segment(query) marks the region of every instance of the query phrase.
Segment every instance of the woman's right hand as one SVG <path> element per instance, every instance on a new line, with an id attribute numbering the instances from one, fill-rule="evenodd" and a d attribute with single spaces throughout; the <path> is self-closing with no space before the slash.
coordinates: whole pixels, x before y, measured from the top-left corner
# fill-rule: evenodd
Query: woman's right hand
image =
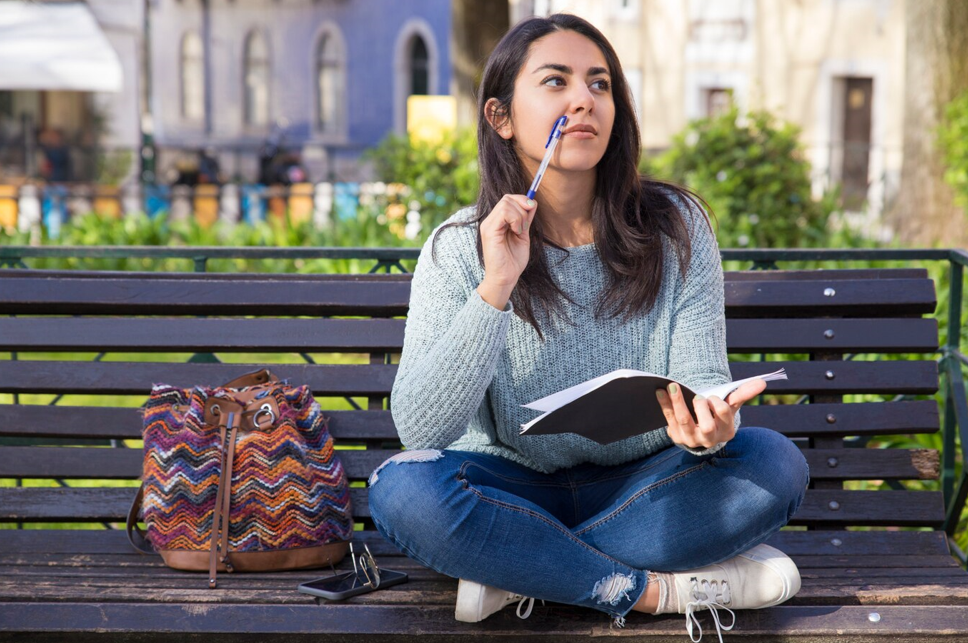
<path id="1" fill-rule="evenodd" d="M 536 211 L 537 203 L 523 195 L 506 194 L 496 205 L 480 225 L 485 267 L 485 280 L 494 286 L 508 290 L 512 290 L 528 263 L 530 252 L 530 238 L 529 231 Z"/>

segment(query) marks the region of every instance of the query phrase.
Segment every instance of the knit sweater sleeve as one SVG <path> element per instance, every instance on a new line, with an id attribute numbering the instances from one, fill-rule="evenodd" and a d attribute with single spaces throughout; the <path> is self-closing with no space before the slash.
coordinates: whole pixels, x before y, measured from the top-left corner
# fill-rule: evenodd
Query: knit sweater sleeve
<path id="1" fill-rule="evenodd" d="M 726 383 L 732 380 L 727 355 L 723 272 L 718 243 L 704 212 L 690 203 L 683 207 L 691 237 L 692 251 L 689 267 L 674 303 L 673 324 L 669 358 L 669 377 L 694 389 Z M 725 441 L 706 449 L 692 449 L 682 445 L 677 446 L 696 455 L 712 454 L 724 447 Z M 734 420 L 735 426 L 739 428 L 740 416 L 737 412 Z"/>
<path id="2" fill-rule="evenodd" d="M 446 448 L 465 433 L 473 415 L 477 411 L 494 376 L 513 313 L 511 301 L 501 311 L 482 299 L 466 262 L 477 259 L 476 250 L 453 242 L 466 237 L 467 228 L 447 228 L 437 241 L 436 262 L 430 252 L 438 227 L 423 246 L 411 282 L 411 292 L 402 351 L 390 398 L 392 417 L 403 445 L 408 449 Z"/>

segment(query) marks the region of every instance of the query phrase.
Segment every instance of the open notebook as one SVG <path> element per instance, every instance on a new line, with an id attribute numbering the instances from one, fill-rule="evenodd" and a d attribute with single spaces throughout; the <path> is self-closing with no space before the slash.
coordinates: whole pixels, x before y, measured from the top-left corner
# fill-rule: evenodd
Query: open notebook
<path id="1" fill-rule="evenodd" d="M 521 426 L 520 434 L 541 435 L 576 433 L 604 445 L 663 427 L 667 423 L 655 394 L 656 390 L 668 387 L 674 380 L 658 375 L 632 369 L 619 369 L 521 406 L 544 413 Z M 788 378 L 782 368 L 774 372 L 697 390 L 678 383 L 688 407 L 693 415 L 692 400 L 696 395 L 725 397 L 746 382 L 761 378 L 767 382 Z"/>

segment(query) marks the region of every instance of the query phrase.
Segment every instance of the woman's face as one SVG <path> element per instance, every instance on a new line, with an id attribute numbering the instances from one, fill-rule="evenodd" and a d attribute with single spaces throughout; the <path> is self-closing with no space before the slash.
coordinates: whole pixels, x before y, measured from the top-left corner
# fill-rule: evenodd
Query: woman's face
<path id="1" fill-rule="evenodd" d="M 606 150 L 614 121 L 615 107 L 611 90 L 611 77 L 604 55 L 593 41 L 573 31 L 566 30 L 553 32 L 533 42 L 529 54 L 516 79 L 509 120 L 496 129 L 504 139 L 514 139 L 520 157 L 529 169 L 535 170 L 543 157 L 550 132 L 556 120 L 565 114 L 568 118 L 550 165 L 560 171 L 586 171 L 596 166 Z"/>

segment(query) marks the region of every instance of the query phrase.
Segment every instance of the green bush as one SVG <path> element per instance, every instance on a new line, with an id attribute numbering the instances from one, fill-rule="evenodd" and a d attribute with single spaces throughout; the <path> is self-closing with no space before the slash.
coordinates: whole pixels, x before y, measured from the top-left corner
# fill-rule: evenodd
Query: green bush
<path id="1" fill-rule="evenodd" d="M 409 136 L 390 135 L 377 147 L 367 152 L 364 156 L 373 162 L 380 181 L 405 184 L 411 188 L 412 199 L 420 203 L 421 221 L 425 234 L 460 208 L 476 202 L 479 185 L 476 130 L 472 128 L 463 128 L 446 134 L 438 144 L 412 140 Z"/>
<path id="2" fill-rule="evenodd" d="M 643 159 L 639 169 L 650 175 L 685 185 L 700 194 L 711 206 L 718 220 L 720 244 L 725 247 L 822 247 L 830 245 L 831 214 L 836 211 L 837 192 L 829 192 L 819 201 L 812 200 L 809 163 L 804 159 L 798 137 L 799 129 L 791 124 L 777 124 L 767 111 L 750 112 L 742 121 L 736 107 L 719 116 L 692 121 L 685 129 L 674 137 L 670 149 L 653 159 Z"/>
<path id="3" fill-rule="evenodd" d="M 950 102 L 946 107 L 940 124 L 937 131 L 939 145 L 946 167 L 944 174 L 944 180 L 955 190 L 955 201 L 968 211 L 968 92 L 965 92 Z"/>

